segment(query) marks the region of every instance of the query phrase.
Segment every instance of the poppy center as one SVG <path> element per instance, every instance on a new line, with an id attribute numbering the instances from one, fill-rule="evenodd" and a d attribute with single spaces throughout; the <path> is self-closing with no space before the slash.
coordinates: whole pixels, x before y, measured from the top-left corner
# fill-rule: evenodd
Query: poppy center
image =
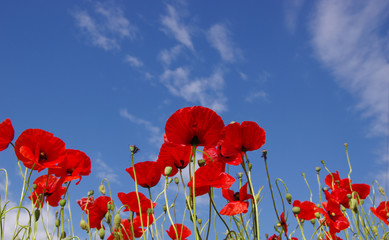
<path id="1" fill-rule="evenodd" d="M 47 156 L 45 152 L 40 152 L 39 157 L 39 162 L 46 162 L 47 160 Z"/>
<path id="2" fill-rule="evenodd" d="M 195 135 L 194 135 L 190 143 L 192 145 L 196 146 L 200 144 L 199 138 Z"/>
<path id="3" fill-rule="evenodd" d="M 237 193 L 234 193 L 233 197 L 235 201 L 239 201 L 240 200 L 239 197 L 239 192 L 235 192 Z"/>

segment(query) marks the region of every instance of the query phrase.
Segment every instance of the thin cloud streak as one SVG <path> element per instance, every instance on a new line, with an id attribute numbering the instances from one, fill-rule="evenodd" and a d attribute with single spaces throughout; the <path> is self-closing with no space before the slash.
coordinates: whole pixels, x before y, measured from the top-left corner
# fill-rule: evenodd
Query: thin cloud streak
<path id="1" fill-rule="evenodd" d="M 383 24 L 388 21 L 389 7 L 389 2 L 384 0 L 376 0 L 374 1 L 320 1 L 317 7 L 311 27 L 312 39 L 312 43 L 318 58 L 326 67 L 330 69 L 336 77 L 339 84 L 356 96 L 359 100 L 357 107 L 362 113 L 362 117 L 367 117 L 373 120 L 370 129 L 369 135 L 389 135 L 389 122 L 388 118 L 389 114 L 389 73 L 388 52 L 389 40 L 387 37 L 388 29 L 383 29 Z"/>
<path id="2" fill-rule="evenodd" d="M 112 169 L 109 165 L 104 162 L 100 153 L 99 153 L 97 158 L 95 160 L 96 165 L 96 169 L 92 171 L 94 171 L 99 179 L 104 179 L 104 178 L 108 179 L 111 183 L 115 183 L 120 184 L 119 177 L 119 176 L 114 169 Z"/>
<path id="3" fill-rule="evenodd" d="M 210 42 L 211 46 L 218 50 L 223 60 L 229 62 L 234 62 L 236 59 L 236 55 L 238 51 L 234 48 L 230 35 L 231 35 L 229 29 L 228 31 L 227 27 L 221 24 L 214 24 L 207 33 L 207 37 L 209 42 Z"/>
<path id="4" fill-rule="evenodd" d="M 125 58 L 125 62 L 129 63 L 130 65 L 130 66 L 134 67 L 138 67 L 138 68 L 143 66 L 144 65 L 142 61 L 135 57 L 130 55 L 126 55 Z"/>

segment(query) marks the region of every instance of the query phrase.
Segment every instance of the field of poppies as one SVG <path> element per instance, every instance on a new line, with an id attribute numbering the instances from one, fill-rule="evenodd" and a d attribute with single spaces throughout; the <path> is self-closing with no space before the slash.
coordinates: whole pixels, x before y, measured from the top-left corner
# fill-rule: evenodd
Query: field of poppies
<path id="1" fill-rule="evenodd" d="M 385 192 L 378 184 L 372 185 L 352 183 L 350 178 L 351 168 L 346 145 L 347 159 L 350 165 L 350 172 L 347 177 L 343 177 L 336 171 L 330 171 L 322 161 L 323 166 L 316 168 L 318 183 L 321 190 L 319 203 L 304 199 L 293 200 L 285 184 L 281 181 L 286 192 L 282 192 L 270 177 L 267 164 L 267 151 L 260 148 L 265 144 L 266 133 L 257 123 L 252 121 L 232 122 L 226 125 L 218 114 L 212 110 L 201 106 L 181 108 L 173 113 L 166 122 L 164 140 L 156 161 L 134 162 L 134 157 L 139 149 L 134 145 L 130 146 L 131 163 L 126 171 L 134 181 L 135 191 L 112 193 L 108 180 L 103 180 L 99 188 L 99 193 L 91 191 L 83 198 L 77 200 L 78 207 L 69 208 L 69 187 L 76 188 L 82 178 L 91 174 L 91 159 L 81 150 L 67 149 L 64 142 L 53 134 L 41 129 L 26 129 L 14 141 L 14 129 L 9 118 L 0 123 L 0 152 L 10 147 L 14 150 L 22 178 L 23 186 L 18 206 L 10 207 L 7 198 L 8 188 L 1 192 L 0 207 L 0 236 L 3 240 L 6 232 L 12 231 L 13 239 L 37 239 L 37 227 L 43 226 L 47 239 L 134 239 L 252 239 L 349 239 L 389 239 L 387 228 L 389 215 L 389 203 L 386 199 Z M 261 151 L 269 183 L 268 190 L 272 198 L 275 217 L 274 229 L 260 229 L 259 220 L 262 187 L 254 186 L 252 179 L 252 164 L 248 157 L 248 151 Z M 199 207 L 195 200 L 204 195 L 209 197 L 208 219 L 199 218 L 197 213 Z M 56 218 L 49 220 L 55 222 L 54 232 L 48 229 L 48 219 L 42 214 L 42 209 L 48 205 L 57 210 Z M 5 217 L 13 212 L 16 217 L 14 229 L 5 229 Z M 173 198 L 167 194 L 168 187 L 182 187 Z M 83 211 L 82 219 L 72 219 L 71 211 Z M 21 212 L 27 212 L 29 217 L 27 224 L 19 221 Z M 159 183 L 164 187 L 154 199 L 152 192 Z M 215 195 L 221 195 L 225 201 L 223 206 L 215 202 Z M 233 167 L 240 172 L 236 178 L 228 173 Z M 9 185 L 7 169 L 0 169 L 6 177 L 5 187 Z M 319 173 L 327 172 L 321 187 Z M 241 188 L 237 191 L 231 189 L 236 180 Z M 33 180 L 31 176 L 34 170 L 41 175 Z M 184 208 L 177 216 L 176 209 L 179 204 Z M 183 194 L 184 201 L 177 201 L 178 194 Z M 190 180 L 185 183 L 184 172 L 188 174 Z M 27 201 L 32 205 L 30 209 L 23 206 Z M 85 235 L 76 237 L 81 229 Z M 164 205 L 156 204 L 163 199 Z M 378 202 L 375 195 L 379 195 Z M 257 159 L 255 164 L 260 164 Z"/>

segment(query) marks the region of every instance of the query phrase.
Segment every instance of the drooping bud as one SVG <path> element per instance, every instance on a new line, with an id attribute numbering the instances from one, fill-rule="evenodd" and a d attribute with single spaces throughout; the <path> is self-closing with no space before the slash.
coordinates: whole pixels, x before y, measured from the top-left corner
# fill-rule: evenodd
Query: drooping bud
<path id="1" fill-rule="evenodd" d="M 111 222 L 112 216 L 110 212 L 108 210 L 105 216 L 106 220 L 108 224 Z"/>
<path id="2" fill-rule="evenodd" d="M 198 218 L 197 221 L 201 226 L 202 223 L 202 219 L 200 218 Z"/>
<path id="3" fill-rule="evenodd" d="M 147 215 L 149 215 L 153 213 L 153 210 L 150 208 L 148 208 L 146 212 L 147 212 Z"/>
<path id="4" fill-rule="evenodd" d="M 178 186 L 179 182 L 179 179 L 180 178 L 176 177 L 175 176 L 174 181 Z"/>
<path id="5" fill-rule="evenodd" d="M 300 207 L 294 207 L 293 206 L 292 211 L 294 214 L 299 214 L 300 212 Z"/>
<path id="6" fill-rule="evenodd" d="M 130 148 L 131 153 L 134 154 L 138 152 L 139 150 L 139 148 L 138 147 L 134 145 L 130 145 L 129 150 Z"/>
<path id="7" fill-rule="evenodd" d="M 383 189 L 380 185 L 379 190 L 380 194 L 385 196 L 385 192 L 384 187 Z"/>
<path id="8" fill-rule="evenodd" d="M 108 211 L 113 209 L 113 208 L 112 204 L 108 203 L 107 205 L 107 209 Z"/>
<path id="9" fill-rule="evenodd" d="M 91 190 L 89 191 L 88 192 L 88 196 L 91 196 L 95 193 L 93 192 L 95 191 Z"/>
<path id="10" fill-rule="evenodd" d="M 66 200 L 65 199 L 61 199 L 59 202 L 59 205 L 63 208 L 66 204 Z"/>
<path id="11" fill-rule="evenodd" d="M 55 227 L 59 227 L 60 225 L 60 221 L 61 220 L 57 219 L 55 221 Z"/>
<path id="12" fill-rule="evenodd" d="M 105 235 L 105 231 L 104 228 L 100 228 L 99 233 L 98 231 L 100 239 L 104 239 Z"/>
<path id="13" fill-rule="evenodd" d="M 348 199 L 351 199 L 352 197 L 352 195 L 350 194 L 348 194 L 346 195 Z"/>
<path id="14" fill-rule="evenodd" d="M 86 221 L 82 219 L 80 222 L 80 228 L 84 230 L 88 229 L 87 228 L 87 224 Z"/>
<path id="15" fill-rule="evenodd" d="M 61 233 L 61 239 L 65 239 L 66 237 L 66 233 L 67 232 L 63 231 Z"/>
<path id="16" fill-rule="evenodd" d="M 36 223 L 39 219 L 40 215 L 40 210 L 39 209 L 35 209 L 34 216 Z"/>
<path id="17" fill-rule="evenodd" d="M 167 206 L 165 205 L 162 206 L 164 212 L 168 211 L 167 210 Z"/>
<path id="18" fill-rule="evenodd" d="M 33 190 L 36 190 L 37 186 L 37 184 L 33 184 L 32 186 Z"/>
<path id="19" fill-rule="evenodd" d="M 241 172 L 238 173 L 238 178 L 241 179 L 242 179 L 243 175 L 243 173 Z"/>
<path id="20" fill-rule="evenodd" d="M 319 212 L 315 212 L 314 214 L 317 219 L 321 218 L 320 217 L 320 213 Z"/>
<path id="21" fill-rule="evenodd" d="M 172 167 L 170 166 L 166 166 L 168 167 L 165 167 L 164 171 L 164 175 L 168 177 L 168 175 L 169 177 L 172 171 Z"/>
<path id="22" fill-rule="evenodd" d="M 310 221 L 312 225 L 315 225 L 316 222 L 315 219 L 311 219 Z"/>
<path id="23" fill-rule="evenodd" d="M 170 178 L 168 180 L 168 184 L 170 184 L 173 180 L 174 179 Z"/>
<path id="24" fill-rule="evenodd" d="M 120 214 L 116 214 L 114 218 L 114 227 L 115 229 L 119 228 L 121 222 L 121 218 Z"/>
<path id="25" fill-rule="evenodd" d="M 286 194 L 286 199 L 289 204 L 291 204 L 292 200 L 292 195 L 289 193 Z"/>
<path id="26" fill-rule="evenodd" d="M 106 194 L 106 190 L 104 185 L 102 183 L 99 187 L 99 190 L 102 195 L 105 195 Z"/>
<path id="27" fill-rule="evenodd" d="M 248 168 L 250 172 L 252 168 L 252 163 L 248 163 Z"/>

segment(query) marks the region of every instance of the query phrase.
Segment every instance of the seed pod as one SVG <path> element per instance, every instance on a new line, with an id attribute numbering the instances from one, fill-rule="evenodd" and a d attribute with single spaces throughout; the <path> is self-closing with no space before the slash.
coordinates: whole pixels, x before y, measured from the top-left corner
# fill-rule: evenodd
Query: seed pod
<path id="1" fill-rule="evenodd" d="M 59 202 L 59 204 L 62 208 L 63 207 L 66 205 L 66 200 L 65 199 L 61 199 Z"/>
<path id="2" fill-rule="evenodd" d="M 88 192 L 88 196 L 91 196 L 95 193 L 93 192 L 95 191 L 91 190 L 89 191 Z"/>
<path id="3" fill-rule="evenodd" d="M 104 228 L 100 228 L 99 233 L 99 235 L 100 239 L 104 239 L 105 233 L 105 232 Z"/>
<path id="4" fill-rule="evenodd" d="M 172 171 L 172 167 L 168 166 L 166 168 L 165 166 L 164 173 L 165 176 L 170 176 L 170 175 Z"/>
<path id="5" fill-rule="evenodd" d="M 178 184 L 179 184 L 179 178 L 177 177 L 175 177 L 174 180 L 175 183 Z"/>
<path id="6" fill-rule="evenodd" d="M 80 222 L 80 228 L 84 230 L 88 229 L 87 228 L 87 224 L 86 221 L 82 219 Z"/>
<path id="7" fill-rule="evenodd" d="M 315 212 L 315 214 L 314 214 L 317 219 L 321 218 L 320 217 L 320 213 L 319 212 Z"/>
<path id="8" fill-rule="evenodd" d="M 316 167 L 315 169 L 318 174 L 321 170 L 321 168 L 320 167 Z"/>
<path id="9" fill-rule="evenodd" d="M 300 207 L 294 207 L 293 206 L 292 211 L 294 214 L 299 214 L 300 212 Z"/>

